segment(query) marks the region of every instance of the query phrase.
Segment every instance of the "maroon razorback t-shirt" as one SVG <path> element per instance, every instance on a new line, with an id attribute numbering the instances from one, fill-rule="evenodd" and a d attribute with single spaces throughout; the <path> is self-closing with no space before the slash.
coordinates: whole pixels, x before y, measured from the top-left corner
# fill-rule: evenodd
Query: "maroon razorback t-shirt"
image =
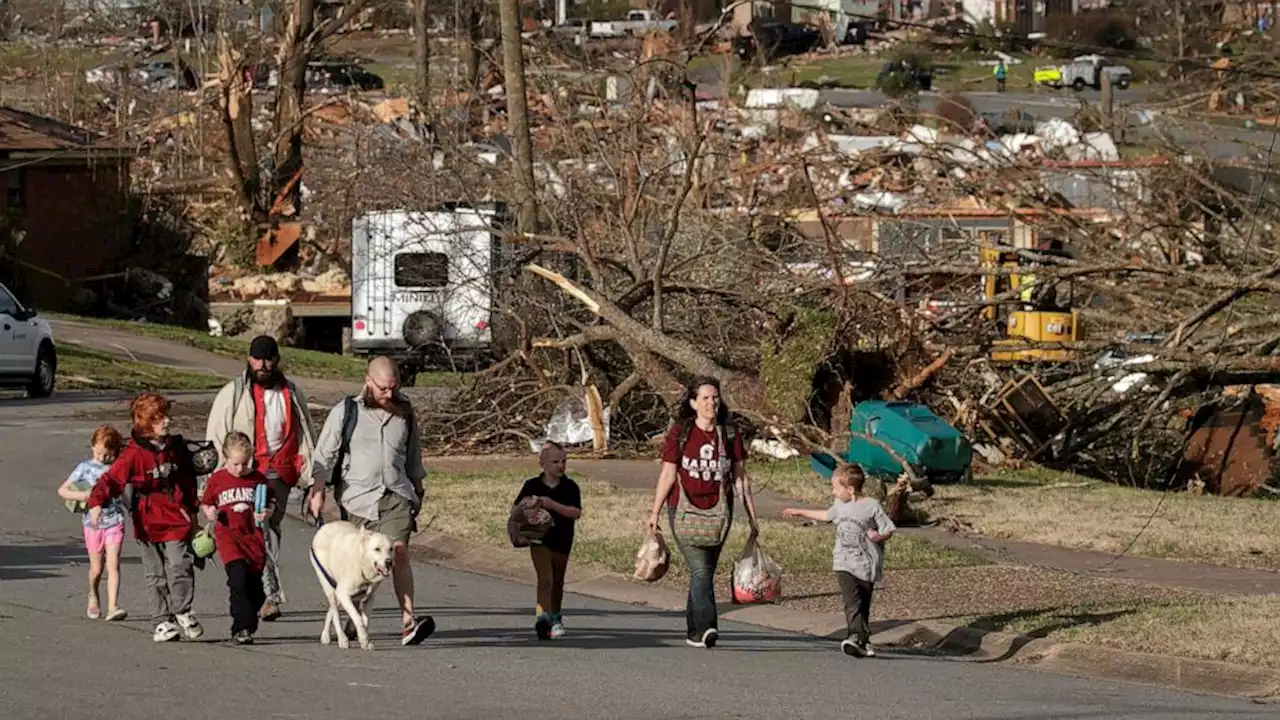
<path id="1" fill-rule="evenodd" d="M 694 506 L 700 509 L 710 509 L 718 501 L 723 483 L 733 481 L 732 465 L 744 462 L 745 453 L 740 434 L 735 433 L 727 454 L 722 444 L 728 442 L 727 433 L 714 429 L 708 433 L 693 424 L 688 440 L 683 448 L 678 448 L 682 427 L 677 423 L 668 431 L 661 453 L 661 461 L 676 464 L 679 486 L 673 487 L 667 502 L 669 507 L 677 507 L 681 485 Z"/>
<path id="2" fill-rule="evenodd" d="M 254 521 L 254 495 L 257 484 L 267 484 L 267 505 L 271 505 L 275 498 L 265 477 L 257 471 L 252 471 L 243 477 L 237 478 L 225 470 L 220 470 L 209 478 L 202 499 L 202 505 L 214 506 L 217 510 L 214 522 L 214 538 L 220 560 L 224 566 L 232 561 L 244 560 L 252 571 L 261 573 L 265 566 L 265 539 L 263 531 Z"/>

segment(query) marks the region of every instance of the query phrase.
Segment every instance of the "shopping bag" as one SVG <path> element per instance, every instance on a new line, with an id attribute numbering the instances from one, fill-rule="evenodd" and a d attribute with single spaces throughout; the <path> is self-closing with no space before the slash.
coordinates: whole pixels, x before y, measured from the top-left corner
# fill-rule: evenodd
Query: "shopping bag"
<path id="1" fill-rule="evenodd" d="M 649 531 L 643 541 L 636 555 L 634 578 L 646 582 L 656 582 L 663 578 L 669 569 L 670 561 L 670 552 L 660 532 Z"/>
<path id="2" fill-rule="evenodd" d="M 781 596 L 782 568 L 760 548 L 755 538 L 751 537 L 735 562 L 732 583 L 732 599 L 734 604 L 756 604 L 777 602 Z"/>

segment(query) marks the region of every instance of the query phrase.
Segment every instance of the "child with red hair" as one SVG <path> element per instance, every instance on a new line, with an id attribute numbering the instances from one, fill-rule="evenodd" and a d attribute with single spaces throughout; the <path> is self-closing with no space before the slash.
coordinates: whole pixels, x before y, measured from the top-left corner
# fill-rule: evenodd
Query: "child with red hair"
<path id="1" fill-rule="evenodd" d="M 142 393 L 131 404 L 133 424 L 131 440 L 111 466 L 94 486 L 88 500 L 90 524 L 96 528 L 104 507 L 124 494 L 126 487 L 132 489 L 131 512 L 135 537 L 140 545 L 145 578 L 151 597 L 151 617 L 156 624 L 152 640 L 159 642 L 177 640 L 181 635 L 193 640 L 203 635 L 203 629 L 191 612 L 194 590 L 194 557 L 190 543 L 193 536 L 198 505 L 196 471 L 191 454 L 182 438 L 170 433 L 170 402 L 160 394 Z"/>

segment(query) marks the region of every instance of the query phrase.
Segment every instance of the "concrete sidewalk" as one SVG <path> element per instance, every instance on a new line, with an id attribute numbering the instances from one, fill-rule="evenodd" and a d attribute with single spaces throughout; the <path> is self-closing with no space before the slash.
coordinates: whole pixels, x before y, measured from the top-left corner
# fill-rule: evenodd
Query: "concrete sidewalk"
<path id="1" fill-rule="evenodd" d="M 1092 575 L 1110 580 L 1128 581 L 1215 594 L 1259 595 L 1280 593 L 1280 573 L 1127 555 L 1117 558 L 1111 554 L 960 533 L 936 527 L 901 528 L 902 534 L 917 537 L 980 555 L 993 564 L 1031 566 L 1074 574 Z M 613 460 L 571 459 L 569 466 L 572 471 L 627 491 L 652 497 L 660 466 L 656 459 L 623 459 Z M 539 471 L 534 456 L 515 457 L 429 458 L 425 460 L 429 472 L 476 473 L 518 470 L 535 476 Z M 759 491 L 754 494 L 757 511 L 762 517 L 779 518 L 782 508 L 806 504 L 768 491 Z"/>

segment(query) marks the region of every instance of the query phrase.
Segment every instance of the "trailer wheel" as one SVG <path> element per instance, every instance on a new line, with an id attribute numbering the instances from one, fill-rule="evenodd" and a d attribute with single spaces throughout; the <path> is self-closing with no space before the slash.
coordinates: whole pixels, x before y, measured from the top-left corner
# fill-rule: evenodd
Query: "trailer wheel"
<path id="1" fill-rule="evenodd" d="M 403 335 L 407 343 L 413 348 L 419 348 L 435 342 L 440 342 L 444 324 L 432 313 L 425 311 L 419 311 L 411 314 L 405 321 L 402 328 Z"/>

